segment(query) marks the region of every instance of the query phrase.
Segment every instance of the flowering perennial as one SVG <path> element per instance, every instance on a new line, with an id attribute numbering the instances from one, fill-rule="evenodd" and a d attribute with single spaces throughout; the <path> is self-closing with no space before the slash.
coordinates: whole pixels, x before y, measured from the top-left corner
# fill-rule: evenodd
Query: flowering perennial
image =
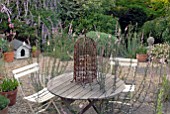
<path id="1" fill-rule="evenodd" d="M 151 53 L 154 58 L 159 59 L 165 59 L 165 60 L 169 58 L 170 46 L 168 43 L 164 43 L 162 44 L 155 44 L 151 50 Z"/>

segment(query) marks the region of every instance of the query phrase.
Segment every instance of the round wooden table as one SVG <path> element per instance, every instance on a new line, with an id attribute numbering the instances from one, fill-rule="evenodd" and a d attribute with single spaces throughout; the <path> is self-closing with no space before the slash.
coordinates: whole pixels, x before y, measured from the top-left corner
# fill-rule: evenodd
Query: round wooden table
<path id="1" fill-rule="evenodd" d="M 96 111 L 98 114 L 97 108 L 93 105 L 95 101 L 100 100 L 102 100 L 112 98 L 116 95 L 120 93 L 125 87 L 125 85 L 123 81 L 117 78 L 116 82 L 116 86 L 113 90 L 113 81 L 114 76 L 110 74 L 108 74 L 106 75 L 105 84 L 105 91 L 104 91 L 100 89 L 100 85 L 98 83 L 96 79 L 93 83 L 84 85 L 76 83 L 77 82 L 73 81 L 73 72 L 69 72 L 71 73 L 65 73 L 58 76 L 57 76 L 49 81 L 47 85 L 48 90 L 55 95 L 65 99 L 76 100 L 88 100 L 90 103 L 78 114 L 83 114 L 86 110 L 92 106 Z"/>

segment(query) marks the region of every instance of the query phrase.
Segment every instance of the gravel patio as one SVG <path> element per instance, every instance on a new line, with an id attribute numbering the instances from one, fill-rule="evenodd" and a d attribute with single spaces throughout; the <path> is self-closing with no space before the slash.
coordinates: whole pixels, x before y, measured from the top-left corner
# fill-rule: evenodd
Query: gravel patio
<path id="1" fill-rule="evenodd" d="M 136 110 L 131 112 L 134 114 L 153 114 L 154 107 L 153 109 L 154 103 L 153 105 L 154 97 L 154 93 L 153 93 L 155 88 L 153 84 L 153 87 L 149 88 L 149 90 L 146 86 L 143 91 L 151 91 L 147 95 L 143 93 L 141 94 L 139 99 L 138 100 L 144 103 Z M 22 99 L 22 94 L 21 96 L 20 90 L 19 90 L 17 98 L 17 101 L 15 105 L 10 107 L 9 108 L 9 114 L 29 114 L 31 113 L 29 108 L 26 102 Z M 29 60 L 22 59 L 24 60 L 16 60 L 13 62 L 9 63 L 5 63 L 5 67 L 7 68 L 8 75 L 12 76 L 11 71 L 12 70 L 21 66 L 28 64 Z M 142 79 L 144 71 L 145 66 L 146 68 L 146 63 L 140 63 L 139 66 L 139 68 L 137 72 L 137 82 L 138 84 L 138 80 Z M 170 109 L 168 108 L 166 108 L 170 106 L 170 103 L 166 103 L 165 107 L 164 105 L 164 110 L 167 111 L 163 114 L 170 114 Z M 46 111 L 42 114 L 55 114 L 55 111 L 52 109 L 48 110 L 50 111 Z M 85 113 L 86 114 L 96 114 L 94 110 L 92 108 Z M 68 66 L 67 70 L 70 71 L 72 68 L 72 66 Z M 62 111 L 63 114 L 69 114 L 68 111 Z M 77 104 L 79 105 L 75 105 L 73 106 L 78 108 L 81 103 Z M 137 104 L 136 102 L 136 107 L 140 105 L 141 103 L 139 102 Z M 148 76 L 146 80 L 149 80 L 150 76 L 149 78 Z M 153 76 L 156 78 L 158 78 L 159 77 Z M 63 107 L 61 104 L 60 105 L 60 107 Z M 60 110 L 64 110 L 63 108 Z M 72 65 L 72 64 L 73 63 L 69 64 Z M 145 98 L 144 100 L 142 99 Z"/>

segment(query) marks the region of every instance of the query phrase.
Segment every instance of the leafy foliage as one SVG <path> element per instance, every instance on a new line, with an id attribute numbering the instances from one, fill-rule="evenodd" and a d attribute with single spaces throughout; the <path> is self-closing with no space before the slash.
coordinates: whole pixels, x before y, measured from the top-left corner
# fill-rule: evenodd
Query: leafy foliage
<path id="1" fill-rule="evenodd" d="M 129 30 L 126 36 L 121 36 L 122 38 L 122 42 L 121 40 L 120 44 L 117 44 L 118 52 L 118 56 L 120 56 L 128 58 L 134 58 L 136 57 L 136 53 L 139 48 L 139 47 L 141 44 L 140 39 L 140 35 L 142 34 L 135 32 Z M 133 29 L 133 28 L 134 27 L 130 28 Z"/>
<path id="2" fill-rule="evenodd" d="M 59 15 L 62 20 L 63 20 L 64 23 L 65 21 L 66 20 L 70 20 L 68 21 L 78 18 L 84 14 L 84 8 L 83 6 L 84 2 L 83 0 L 77 1 L 79 0 L 62 0 L 60 1 L 59 2 Z"/>
<path id="3" fill-rule="evenodd" d="M 116 37 L 110 34 L 108 34 L 100 32 L 91 31 L 87 33 L 86 36 L 90 38 L 94 39 L 97 44 L 98 55 L 99 53 L 100 55 L 100 51 L 104 48 L 105 52 L 104 51 L 105 56 L 110 56 L 110 54 L 112 51 L 113 48 L 114 50 L 114 43 L 116 39 Z"/>
<path id="4" fill-rule="evenodd" d="M 112 16 L 108 15 L 106 15 L 106 13 L 110 8 L 110 6 L 114 5 L 114 1 L 112 0 L 103 0 L 99 1 L 91 0 L 86 1 L 84 0 L 65 0 L 59 2 L 60 6 L 59 7 L 59 16 L 61 19 L 64 27 L 68 27 L 70 23 L 73 23 L 73 32 L 80 33 L 85 29 L 88 31 L 95 31 L 95 30 L 108 33 L 113 33 L 114 29 L 114 25 L 116 21 Z"/>
<path id="5" fill-rule="evenodd" d="M 0 18 L 1 20 L 0 25 L 1 23 L 0 29 L 0 33 L 4 33 L 8 28 L 8 18 L 6 14 L 2 13 L 0 13 Z"/>
<path id="6" fill-rule="evenodd" d="M 16 32 L 16 38 L 22 41 L 26 41 L 27 38 L 30 38 L 32 40 L 36 38 L 37 38 L 36 33 L 35 34 L 36 27 L 32 26 L 31 26 L 27 24 L 26 23 L 25 21 L 13 20 L 14 26 L 15 26 L 14 29 Z"/>
<path id="7" fill-rule="evenodd" d="M 56 6 L 57 2 L 46 0 L 32 0 L 28 1 L 16 0 L 12 0 L 8 6 L 8 7 L 12 12 L 11 16 L 11 20 L 14 24 L 14 31 L 16 31 L 16 36 L 14 37 L 22 41 L 30 41 L 31 44 L 35 43 L 36 40 L 39 40 L 40 43 L 42 39 L 41 39 L 44 33 L 42 31 L 42 25 L 43 25 L 51 31 L 54 26 L 55 28 L 58 24 L 58 14 Z M 49 33 L 50 35 L 50 32 Z"/>
<path id="8" fill-rule="evenodd" d="M 136 39 L 131 39 L 133 40 L 128 39 L 128 47 L 124 46 L 126 45 L 121 44 L 119 47 L 119 55 L 124 57 L 127 58 L 135 58 L 136 56 L 136 52 L 138 44 L 136 43 Z"/>
<path id="9" fill-rule="evenodd" d="M 58 58 L 62 61 L 66 61 L 71 59 L 71 57 L 67 54 L 69 54 L 73 53 L 74 47 L 74 38 L 70 38 L 69 35 L 68 35 L 64 33 L 63 34 L 59 34 L 54 37 L 54 39 L 49 40 L 46 45 L 44 54 L 47 55 Z"/>
<path id="10" fill-rule="evenodd" d="M 156 114 L 162 114 L 163 108 L 163 104 L 162 100 L 164 92 L 164 89 L 162 87 L 159 91 L 157 101 Z"/>
<path id="11" fill-rule="evenodd" d="M 170 99 L 170 82 L 165 75 L 164 77 L 163 75 L 162 88 L 164 89 L 163 96 L 163 101 L 169 101 Z"/>
<path id="12" fill-rule="evenodd" d="M 13 47 L 10 42 L 3 38 L 0 38 L 0 48 L 2 53 L 7 52 L 13 51 Z"/>
<path id="13" fill-rule="evenodd" d="M 136 51 L 137 54 L 147 54 L 147 48 L 144 46 L 142 45 L 138 47 Z"/>
<path id="14" fill-rule="evenodd" d="M 8 48 L 7 50 L 8 47 L 8 43 L 6 39 L 5 41 L 3 38 L 0 38 L 0 48 L 2 51 L 3 52 L 7 52 Z"/>
<path id="15" fill-rule="evenodd" d="M 165 16 L 167 14 L 169 6 L 168 5 L 168 4 L 162 1 L 158 1 L 138 0 L 119 0 L 117 1 L 116 2 L 116 7 L 112 7 L 111 10 L 110 14 L 114 14 L 113 15 L 120 18 L 120 21 L 119 21 L 121 25 L 122 32 L 124 32 L 124 29 L 129 23 L 133 24 L 137 23 L 139 24 L 139 28 L 147 21 L 152 20 L 159 17 Z"/>
<path id="16" fill-rule="evenodd" d="M 91 12 L 95 13 L 93 12 L 105 14 L 111 11 L 111 8 L 115 6 L 115 0 L 102 0 L 98 1 L 94 0 L 88 0 L 86 4 L 86 12 L 89 11 L 87 12 Z"/>
<path id="17" fill-rule="evenodd" d="M 143 28 L 145 37 L 146 38 L 149 36 L 153 36 L 155 39 L 155 43 L 157 43 L 170 42 L 170 38 L 169 34 L 170 32 L 169 28 L 170 26 L 170 22 L 169 24 L 170 17 L 168 16 L 169 17 L 165 17 L 157 18 L 151 21 L 146 22 L 142 28 Z"/>
<path id="18" fill-rule="evenodd" d="M 111 16 L 106 15 L 97 13 L 93 13 L 89 15 L 84 17 L 81 17 L 78 22 L 76 21 L 73 22 L 73 28 L 75 28 L 75 30 L 77 33 L 81 33 L 85 28 L 88 31 L 98 31 L 107 33 L 111 34 L 115 34 L 114 33 L 116 22 L 117 20 L 115 19 Z"/>
<path id="19" fill-rule="evenodd" d="M 164 7 L 164 2 L 160 1 L 153 2 L 155 1 L 151 0 L 153 1 L 143 0 L 120 0 L 116 1 L 116 6 L 119 7 L 123 7 L 127 9 L 135 8 L 139 8 L 141 9 L 147 14 L 148 20 L 154 19 L 154 18 L 162 16 L 165 14 L 165 9 L 164 11 L 165 5 Z"/>
<path id="20" fill-rule="evenodd" d="M 162 44 L 155 44 L 153 48 L 152 47 L 151 52 L 152 56 L 156 58 L 157 59 L 168 59 L 169 58 L 170 50 L 170 45 L 168 43 L 164 43 Z"/>
<path id="21" fill-rule="evenodd" d="M 109 13 L 116 17 L 118 17 L 118 18 L 122 16 L 127 12 L 128 8 L 127 7 L 119 6 L 115 6 L 117 7 L 112 7 L 110 12 Z"/>
<path id="22" fill-rule="evenodd" d="M 129 24 L 136 25 L 134 24 L 138 23 L 138 27 L 141 27 L 147 19 L 147 15 L 146 14 L 143 10 L 144 9 L 139 8 L 135 7 L 137 8 L 132 8 L 128 9 L 128 10 L 124 15 L 120 16 L 119 21 L 121 28 L 121 29 L 123 33 L 125 29 Z"/>
<path id="23" fill-rule="evenodd" d="M 33 52 L 37 51 L 37 47 L 36 46 L 32 46 L 32 52 Z"/>
<path id="24" fill-rule="evenodd" d="M 59 13 L 58 15 L 57 12 L 52 11 L 54 10 L 47 9 L 43 9 L 43 8 L 38 10 L 32 9 L 31 10 L 32 15 L 27 16 L 30 18 L 33 18 L 32 23 L 37 23 L 35 24 L 41 23 L 45 24 L 46 27 L 50 29 L 54 26 L 56 26 L 58 24 L 59 18 L 58 19 L 59 15 L 58 17 Z M 41 25 L 36 25 L 39 26 Z"/>
<path id="25" fill-rule="evenodd" d="M 170 99 L 170 84 L 169 80 L 165 74 L 162 78 L 162 83 L 158 93 L 157 104 L 156 110 L 156 114 L 162 114 L 163 110 L 163 104 L 164 102 L 168 102 Z"/>
<path id="26" fill-rule="evenodd" d="M 92 13 L 96 12 L 97 13 L 103 13 L 109 10 L 110 10 L 111 5 L 112 6 L 114 6 L 114 0 L 102 0 L 98 1 L 94 0 L 61 0 L 63 1 L 59 1 L 59 14 L 62 20 L 73 20 L 77 18 L 86 16 L 87 15 L 92 12 Z"/>
<path id="27" fill-rule="evenodd" d="M 0 110 L 2 110 L 7 107 L 9 103 L 9 99 L 4 96 L 0 95 Z"/>
<path id="28" fill-rule="evenodd" d="M 3 82 L 0 84 L 0 91 L 5 92 L 11 91 L 16 89 L 17 88 L 19 84 L 17 80 L 14 78 L 5 78 L 1 81 Z"/>

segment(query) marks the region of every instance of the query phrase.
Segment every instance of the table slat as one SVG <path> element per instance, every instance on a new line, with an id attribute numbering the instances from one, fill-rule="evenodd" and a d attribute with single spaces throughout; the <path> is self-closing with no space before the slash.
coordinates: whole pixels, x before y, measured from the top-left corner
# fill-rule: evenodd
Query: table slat
<path id="1" fill-rule="evenodd" d="M 116 84 L 116 89 L 113 93 L 113 80 L 114 76 L 110 74 L 107 74 L 106 77 L 105 87 L 105 91 L 103 94 L 103 90 L 100 90 L 100 85 L 95 80 L 92 84 L 91 82 L 91 87 L 90 84 L 87 84 L 84 86 L 73 81 L 73 72 L 70 73 L 66 73 L 56 77 L 50 80 L 47 85 L 48 90 L 54 94 L 63 98 L 73 99 L 77 100 L 77 99 L 81 100 L 86 99 L 103 99 L 110 98 L 117 94 L 121 92 L 125 87 L 124 85 L 125 85 L 123 81 L 118 78 L 117 77 Z"/>
<path id="2" fill-rule="evenodd" d="M 93 90 L 89 89 L 85 89 L 88 91 L 84 91 L 80 93 L 73 97 L 74 99 L 78 98 L 85 99 L 91 98 L 91 96 L 89 95 L 94 94 L 98 94 L 102 93 L 102 90 L 100 90 L 100 86 L 98 83 L 97 85 L 93 87 Z M 106 77 L 106 83 L 110 83 L 112 82 L 112 77 Z M 109 84 L 106 85 L 108 86 Z M 90 97 L 87 97 L 88 96 Z"/>

